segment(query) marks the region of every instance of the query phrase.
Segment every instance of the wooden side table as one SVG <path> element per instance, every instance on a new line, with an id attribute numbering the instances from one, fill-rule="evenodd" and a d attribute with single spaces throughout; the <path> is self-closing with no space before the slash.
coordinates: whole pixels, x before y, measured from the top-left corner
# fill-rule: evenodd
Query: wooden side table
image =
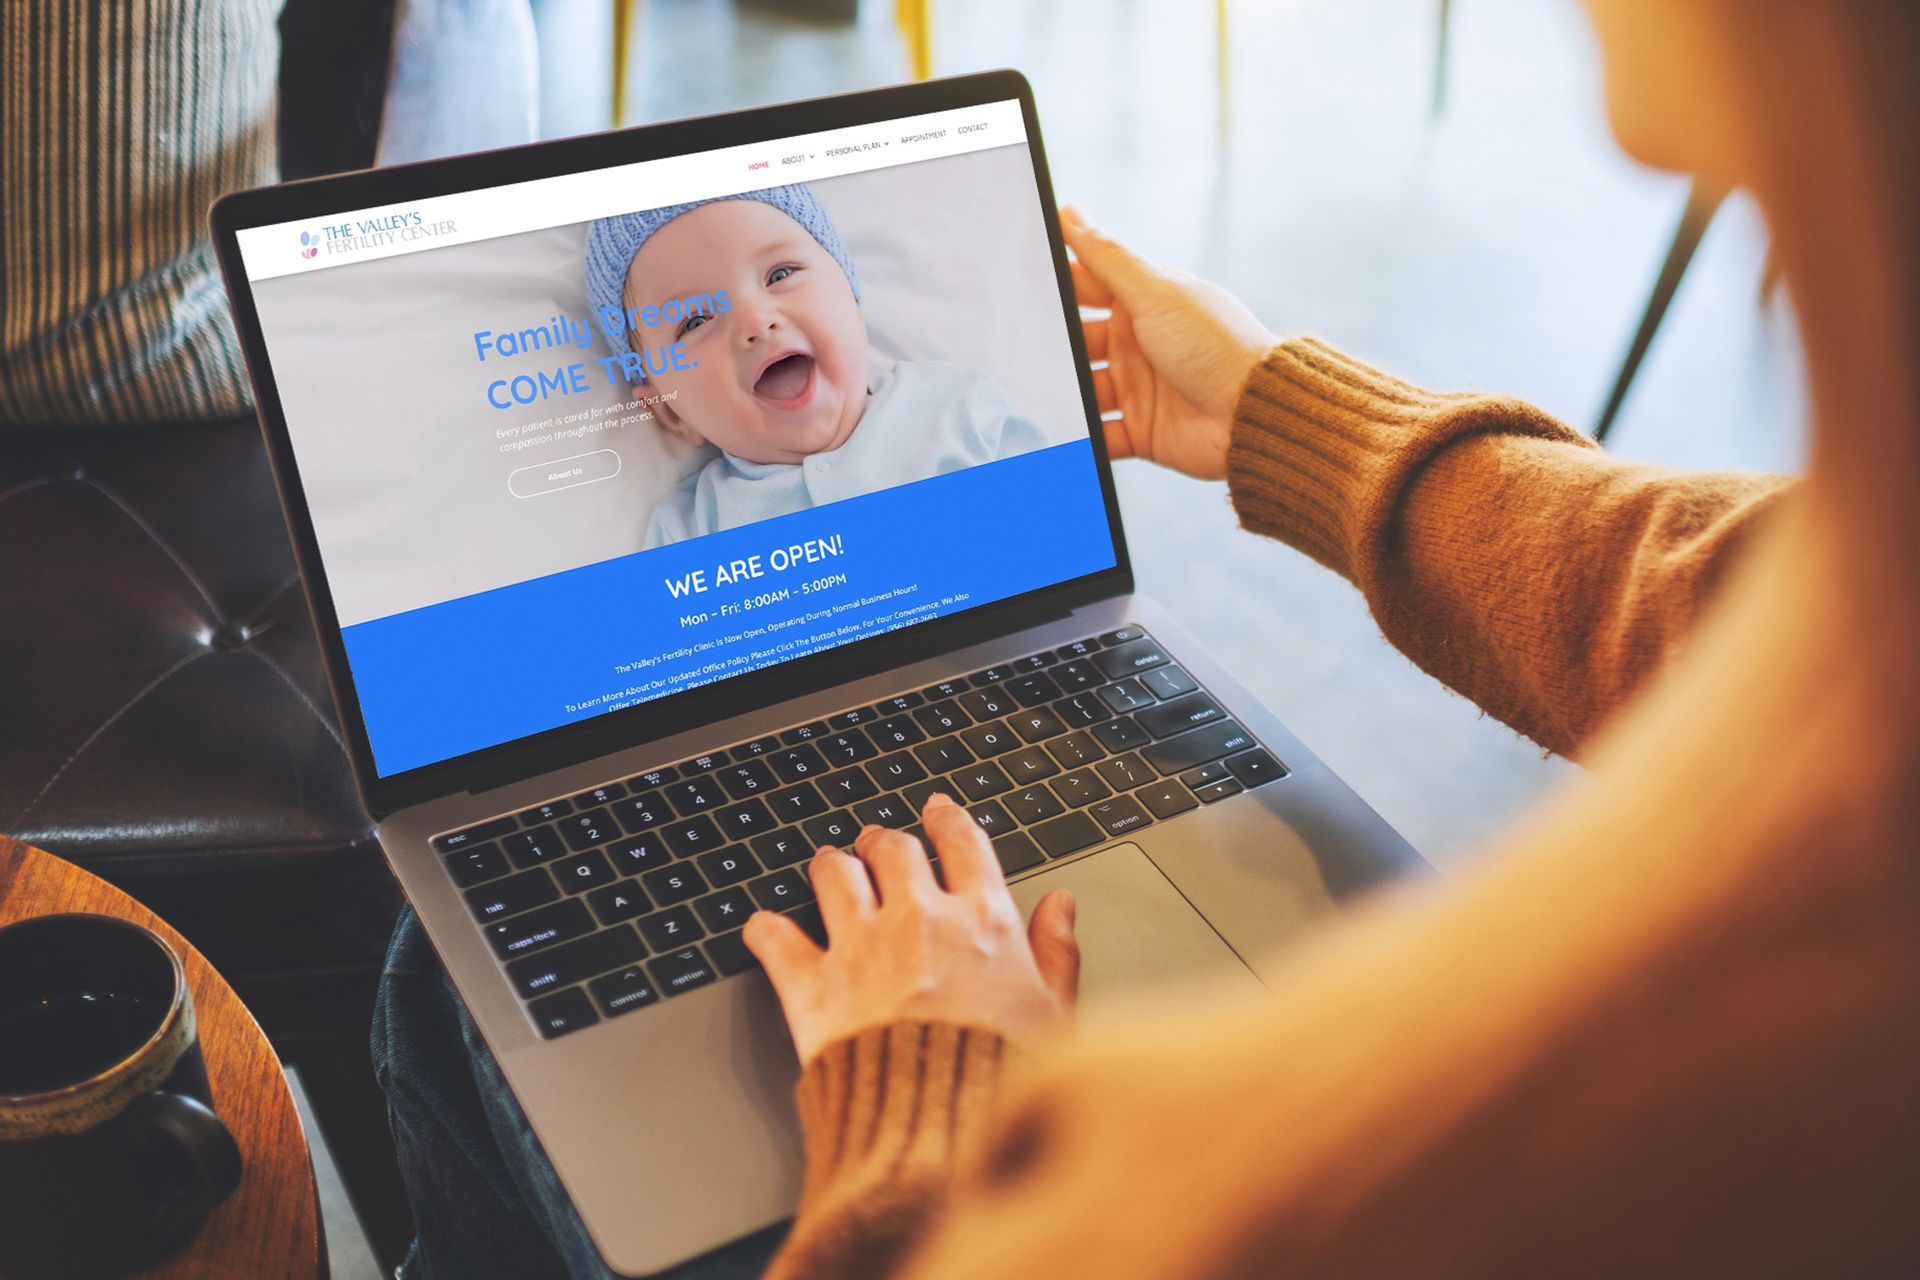
<path id="1" fill-rule="evenodd" d="M 322 1280 L 326 1273 L 315 1183 L 304 1134 L 277 1055 L 245 1006 L 203 957 L 163 921 L 132 898 L 83 869 L 0 834 L 0 925 L 54 912 L 93 912 L 133 920 L 155 931 L 179 951 L 193 995 L 201 1042 L 217 1110 L 238 1143 L 246 1164 L 238 1190 L 210 1215 L 187 1247 L 140 1277 L 251 1280 Z"/>

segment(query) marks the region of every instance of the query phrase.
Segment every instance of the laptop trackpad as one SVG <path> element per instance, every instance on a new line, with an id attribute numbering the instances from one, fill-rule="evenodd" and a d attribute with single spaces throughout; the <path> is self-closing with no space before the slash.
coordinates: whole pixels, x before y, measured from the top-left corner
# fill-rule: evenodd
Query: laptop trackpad
<path id="1" fill-rule="evenodd" d="M 1015 883 L 1010 890 L 1025 917 L 1044 894 L 1060 888 L 1072 889 L 1077 902 L 1076 932 L 1082 950 L 1081 1005 L 1096 1012 L 1111 1002 L 1159 987 L 1241 976 L 1250 991 L 1263 990 L 1254 975 L 1136 844 L 1123 843 L 1062 867 Z"/>

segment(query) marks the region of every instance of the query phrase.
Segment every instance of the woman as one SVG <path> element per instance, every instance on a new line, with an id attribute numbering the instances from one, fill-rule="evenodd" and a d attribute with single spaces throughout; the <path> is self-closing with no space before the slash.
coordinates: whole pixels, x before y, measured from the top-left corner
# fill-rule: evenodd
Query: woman
<path id="1" fill-rule="evenodd" d="M 1070 904 L 1048 900 L 1024 941 L 984 840 L 956 807 L 927 814 L 953 892 L 935 890 L 915 842 L 876 831 L 812 864 L 832 945 L 823 953 L 782 917 L 756 916 L 747 935 L 780 992 L 802 1056 L 809 1185 L 777 1276 L 1066 1277 L 1911 1273 L 1920 1260 L 1920 1089 L 1920 659 L 1920 424 L 1920 10 L 1896 0 L 1590 0 L 1604 46 L 1614 130 L 1640 159 L 1753 189 L 1801 309 L 1816 413 L 1808 482 L 1673 476 L 1617 462 L 1524 405 L 1418 391 L 1308 341 L 1279 344 L 1219 289 L 1155 270 L 1071 215 L 1066 222 L 1082 302 L 1114 310 L 1087 325 L 1113 450 L 1226 482 L 1242 519 L 1352 576 L 1397 644 L 1492 713 L 1593 768 L 1448 894 L 1380 903 L 1306 945 L 1269 1005 L 1250 1012 L 1156 1016 L 1068 1049 L 1022 1055 L 1060 1028 L 1071 1004 Z M 994 1099 L 1023 1055 L 1034 1070 L 998 1118 Z"/>
<path id="2" fill-rule="evenodd" d="M 949 885 L 938 890 L 916 843 L 876 832 L 811 864 L 831 939 L 824 953 L 778 916 L 756 916 L 748 937 L 780 992 L 801 1057 L 809 1181 L 776 1277 L 1096 1277 L 1909 1274 L 1920 1268 L 1920 1089 L 1920 505 L 1920 12 L 1901 0 L 1588 0 L 1602 39 L 1615 132 L 1640 159 L 1755 191 L 1801 311 L 1816 416 L 1807 482 L 1665 473 L 1612 460 L 1571 429 L 1513 401 L 1422 392 L 1309 341 L 1279 343 L 1222 290 L 1152 268 L 1071 214 L 1065 222 L 1082 301 L 1112 314 L 1087 323 L 1111 450 L 1226 483 L 1244 524 L 1299 546 L 1357 582 L 1395 643 L 1492 713 L 1592 769 L 1448 891 L 1381 900 L 1302 945 L 1269 1004 L 1159 1014 L 1062 1046 L 1075 972 L 1071 900 L 1049 896 L 1023 935 L 985 839 L 957 807 L 934 805 L 925 821 Z M 549 1239 L 582 1268 L 592 1254 L 523 1128 L 501 1122 L 490 1060 L 474 1041 L 473 1071 L 489 1121 L 438 1142 L 440 1178 L 477 1159 L 503 1200 L 528 1199 Z M 462 1026 L 464 1019 L 403 928 L 395 955 Z M 708 1274 L 744 1273 L 765 1236 L 704 1263 Z M 389 1038 L 434 1033 L 393 997 L 384 1025 Z M 402 1053 L 390 1069 L 405 1151 L 410 1073 Z"/>

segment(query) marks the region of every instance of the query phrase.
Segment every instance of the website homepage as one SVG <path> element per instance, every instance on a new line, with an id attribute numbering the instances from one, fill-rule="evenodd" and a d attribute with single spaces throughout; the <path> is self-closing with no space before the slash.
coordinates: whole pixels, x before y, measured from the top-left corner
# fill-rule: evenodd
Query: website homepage
<path id="1" fill-rule="evenodd" d="M 383 777 L 1112 567 L 1112 542 L 1018 103 L 1006 102 L 245 231 L 239 240 L 378 770 Z"/>

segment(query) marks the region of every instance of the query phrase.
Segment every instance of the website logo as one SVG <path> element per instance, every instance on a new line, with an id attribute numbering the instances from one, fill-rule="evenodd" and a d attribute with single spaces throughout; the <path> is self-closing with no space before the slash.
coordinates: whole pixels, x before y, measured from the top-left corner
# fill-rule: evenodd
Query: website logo
<path id="1" fill-rule="evenodd" d="M 300 241 L 301 247 L 299 252 L 302 259 L 312 259 L 318 256 L 321 237 L 318 232 L 303 230 L 300 234 Z"/>

